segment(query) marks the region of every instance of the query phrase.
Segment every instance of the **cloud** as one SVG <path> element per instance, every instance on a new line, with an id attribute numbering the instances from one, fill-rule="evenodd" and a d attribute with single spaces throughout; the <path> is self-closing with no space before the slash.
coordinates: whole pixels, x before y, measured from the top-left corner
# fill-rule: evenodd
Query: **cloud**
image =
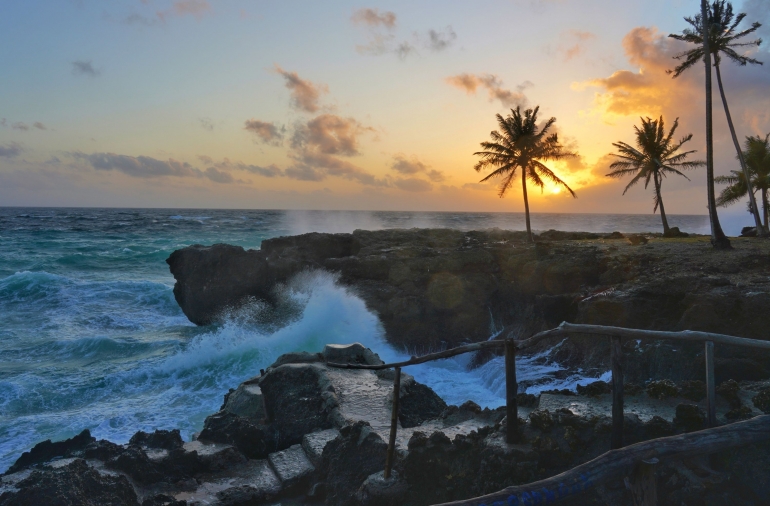
<path id="1" fill-rule="evenodd" d="M 365 132 L 374 132 L 373 128 L 365 126 L 353 118 L 345 118 L 331 114 L 323 114 L 296 128 L 292 140 L 292 147 L 296 149 L 306 148 L 323 154 L 349 156 L 358 155 L 358 137 Z"/>
<path id="2" fill-rule="evenodd" d="M 41 122 L 38 121 L 33 123 L 33 127 L 40 130 L 47 130 L 47 127 Z"/>
<path id="3" fill-rule="evenodd" d="M 23 122 L 16 122 L 12 124 L 12 128 L 16 130 L 24 131 L 28 131 L 29 130 L 29 126 Z"/>
<path id="4" fill-rule="evenodd" d="M 570 31 L 561 34 L 561 41 L 558 48 L 559 53 L 561 53 L 565 62 L 573 59 L 581 55 L 585 52 L 587 43 L 596 38 L 595 33 L 576 30 L 568 30 Z"/>
<path id="5" fill-rule="evenodd" d="M 136 178 L 175 177 L 188 178 L 206 178 L 214 182 L 227 184 L 232 183 L 242 183 L 243 181 L 237 180 L 230 175 L 216 168 L 212 167 L 202 171 L 185 162 L 181 162 L 173 159 L 161 160 L 146 156 L 140 156 L 136 157 L 111 153 L 98 153 L 87 154 L 76 152 L 70 155 L 76 159 L 85 161 L 93 168 L 100 171 L 117 171 Z"/>
<path id="6" fill-rule="evenodd" d="M 92 61 L 85 61 L 79 60 L 77 61 L 71 62 L 72 66 L 72 71 L 73 75 L 84 75 L 90 77 L 94 77 L 99 76 L 101 72 L 93 67 Z"/>
<path id="7" fill-rule="evenodd" d="M 256 135 L 263 143 L 277 146 L 282 144 L 284 134 L 283 129 L 279 130 L 275 124 L 252 119 L 245 121 L 244 129 Z"/>
<path id="8" fill-rule="evenodd" d="M 6 118 L 1 118 L 0 121 L 0 126 L 5 127 L 7 125 L 7 121 Z"/>
<path id="9" fill-rule="evenodd" d="M 408 159 L 403 155 L 396 155 L 392 164 L 391 169 L 401 174 L 408 175 L 412 175 L 421 173 L 426 175 L 432 182 L 441 182 L 445 180 L 444 173 L 438 170 L 432 169 L 427 165 L 420 161 L 415 157 Z"/>
<path id="10" fill-rule="evenodd" d="M 181 17 L 190 15 L 198 19 L 200 19 L 206 14 L 211 11 L 211 5 L 205 0 L 177 0 L 172 4 L 171 8 L 165 11 L 159 11 L 156 13 L 159 19 L 164 22 L 171 16 L 176 16 Z"/>
<path id="11" fill-rule="evenodd" d="M 326 178 L 325 173 L 303 164 L 299 164 L 290 167 L 285 170 L 286 176 L 292 179 L 307 181 L 320 181 Z"/>
<path id="12" fill-rule="evenodd" d="M 211 118 L 206 117 L 202 117 L 198 119 L 201 126 L 201 127 L 208 131 L 213 131 L 214 128 L 214 124 Z"/>
<path id="13" fill-rule="evenodd" d="M 444 30 L 430 29 L 423 35 L 415 31 L 411 36 L 411 40 L 404 39 L 398 40 L 395 33 L 397 19 L 395 13 L 387 11 L 380 13 L 378 9 L 364 8 L 355 11 L 351 19 L 354 24 L 364 26 L 367 31 L 368 43 L 363 45 L 357 45 L 356 49 L 359 53 L 375 55 L 394 54 L 402 60 L 413 54 L 418 54 L 418 47 L 422 47 L 433 52 L 440 52 L 453 45 L 458 36 L 450 25 Z"/>
<path id="14" fill-rule="evenodd" d="M 527 102 L 527 98 L 523 92 L 527 88 L 533 86 L 533 82 L 527 81 L 517 86 L 516 91 L 513 91 L 503 88 L 503 82 L 498 76 L 491 74 L 474 74 L 464 73 L 446 78 L 446 82 L 452 86 L 464 91 L 470 95 L 475 95 L 481 87 L 487 90 L 490 102 L 497 100 L 505 107 L 525 106 Z"/>
<path id="15" fill-rule="evenodd" d="M 427 181 L 421 179 L 415 178 L 404 178 L 402 179 L 398 179 L 394 181 L 394 185 L 398 188 L 405 191 L 414 192 L 424 192 L 432 190 L 432 184 Z"/>
<path id="16" fill-rule="evenodd" d="M 219 170 L 213 167 L 209 167 L 203 172 L 206 177 L 214 182 L 225 184 L 235 183 L 235 178 L 230 174 Z"/>
<path id="17" fill-rule="evenodd" d="M 9 158 L 14 158 L 18 156 L 23 150 L 22 146 L 17 143 L 13 142 L 5 145 L 0 144 L 0 157 Z"/>
<path id="18" fill-rule="evenodd" d="M 458 37 L 451 26 L 448 26 L 445 30 L 441 32 L 431 29 L 428 33 L 428 38 L 427 47 L 433 51 L 443 51 L 453 44 Z"/>
<path id="19" fill-rule="evenodd" d="M 310 81 L 301 79 L 296 72 L 292 72 L 286 71 L 276 64 L 275 71 L 281 75 L 285 80 L 285 85 L 291 92 L 292 104 L 296 109 L 312 113 L 318 112 L 319 107 L 318 102 L 322 94 L 328 93 L 328 89 L 325 85 L 315 84 Z"/>
<path id="20" fill-rule="evenodd" d="M 390 30 L 394 29 L 396 26 L 396 14 L 392 12 L 388 11 L 380 13 L 378 9 L 366 8 L 355 10 L 351 18 L 352 22 L 355 24 L 360 24 L 372 27 L 383 27 Z"/>
<path id="21" fill-rule="evenodd" d="M 608 77 L 594 79 L 581 83 L 573 83 L 573 89 L 580 90 L 590 87 L 596 87 L 603 90 L 595 96 L 595 107 L 610 115 L 643 115 L 658 116 L 665 110 L 693 110 L 702 99 L 701 82 L 702 72 L 690 71 L 675 79 L 666 73 L 667 69 L 672 69 L 677 62 L 672 57 L 688 47 L 683 43 L 667 37 L 654 28 L 638 27 L 631 30 L 623 39 L 623 46 L 627 59 L 637 70 L 618 70 Z"/>
<path id="22" fill-rule="evenodd" d="M 265 167 L 254 165 L 246 164 L 242 162 L 233 162 L 228 159 L 230 158 L 224 158 L 222 162 L 215 163 L 211 157 L 205 155 L 201 155 L 197 157 L 205 164 L 210 165 L 215 168 L 228 171 L 235 170 L 240 170 L 261 176 L 268 177 L 270 178 L 283 175 L 283 171 L 274 165 L 272 165 Z"/>
<path id="23" fill-rule="evenodd" d="M 338 157 L 352 157 L 360 154 L 358 145 L 360 135 L 375 132 L 373 128 L 365 126 L 353 118 L 345 118 L 331 114 L 323 114 L 295 127 L 291 142 L 291 151 L 289 156 L 297 162 L 294 166 L 288 168 L 283 172 L 287 177 L 309 181 L 319 181 L 328 176 L 336 176 L 370 186 L 388 186 L 387 181 L 376 177 L 352 163 Z"/>

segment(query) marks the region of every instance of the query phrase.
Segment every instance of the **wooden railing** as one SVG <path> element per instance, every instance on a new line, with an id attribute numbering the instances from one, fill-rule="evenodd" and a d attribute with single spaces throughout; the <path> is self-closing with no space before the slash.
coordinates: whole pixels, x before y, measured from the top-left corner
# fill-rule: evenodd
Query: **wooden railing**
<path id="1" fill-rule="evenodd" d="M 608 481 L 625 477 L 630 469 L 634 471 L 629 484 L 636 505 L 656 505 L 656 495 L 654 481 L 654 469 L 659 460 L 686 458 L 714 453 L 736 447 L 770 440 L 770 415 L 763 415 L 741 422 L 676 436 L 660 438 L 639 443 L 620 449 L 610 451 L 592 460 L 553 477 L 524 485 L 509 487 L 494 493 L 470 499 L 444 503 L 436 506 L 483 506 L 502 505 L 519 506 L 554 503 L 567 499 L 573 499 L 576 495 Z"/>
<path id="2" fill-rule="evenodd" d="M 541 332 L 525 340 L 515 341 L 511 339 L 488 341 L 462 346 L 396 363 L 373 365 L 328 363 L 328 366 L 337 368 L 379 370 L 394 368 L 395 372 L 390 435 L 384 477 L 389 479 L 394 461 L 395 445 L 397 431 L 401 368 L 492 348 L 504 348 L 506 381 L 506 415 L 507 421 L 506 440 L 510 445 L 519 441 L 517 394 L 518 390 L 515 362 L 516 351 L 524 350 L 532 347 L 545 339 L 581 335 L 608 336 L 611 340 L 612 404 L 612 421 L 611 450 L 617 450 L 623 447 L 624 400 L 623 393 L 623 365 L 622 338 L 639 339 L 664 339 L 705 342 L 708 427 L 716 428 L 716 401 L 714 371 L 714 343 L 720 344 L 770 350 L 770 342 L 707 332 L 685 330 L 677 332 L 632 329 L 608 326 L 563 323 L 556 328 Z M 767 425 L 770 417 L 759 417 Z M 477 504 L 481 503 L 461 502 L 456 504 Z"/>

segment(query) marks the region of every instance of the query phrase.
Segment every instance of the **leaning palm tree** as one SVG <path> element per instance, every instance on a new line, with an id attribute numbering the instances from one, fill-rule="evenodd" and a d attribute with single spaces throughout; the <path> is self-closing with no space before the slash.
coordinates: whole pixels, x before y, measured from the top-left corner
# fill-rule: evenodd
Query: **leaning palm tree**
<path id="1" fill-rule="evenodd" d="M 642 123 L 641 127 L 634 126 L 636 134 L 636 148 L 622 141 L 613 144 L 619 152 L 610 154 L 618 159 L 610 165 L 611 172 L 607 174 L 608 177 L 619 178 L 629 175 L 635 175 L 624 190 L 623 194 L 640 181 L 644 180 L 646 190 L 651 180 L 654 184 L 654 213 L 659 207 L 665 237 L 672 233 L 666 217 L 661 191 L 662 181 L 667 174 L 677 174 L 689 180 L 679 169 L 691 169 L 705 165 L 703 161 L 686 161 L 687 157 L 696 151 L 679 152 L 682 145 L 691 140 L 692 134 L 687 135 L 677 142 L 672 141 L 673 137 L 678 126 L 678 117 L 666 135 L 662 116 L 657 120 L 641 118 Z"/>
<path id="2" fill-rule="evenodd" d="M 756 21 L 747 30 L 735 31 L 746 16 L 745 12 L 734 16 L 732 4 L 724 0 L 716 0 L 699 15 L 685 19 L 694 29 L 684 29 L 682 34 L 670 34 L 669 37 L 695 44 L 695 48 L 676 55 L 675 59 L 684 60 L 671 72 L 674 78 L 703 59 L 706 54 L 704 47 L 708 45 L 708 52 L 713 55 L 718 85 L 728 125 L 745 179 L 750 177 L 733 124 L 722 82 L 720 66 L 722 54 L 742 67 L 748 64 L 762 64 L 762 62 L 748 56 L 739 54 L 736 50 L 746 47 L 755 47 L 761 45 L 761 39 L 741 43 L 739 40 L 756 31 L 762 25 Z M 754 195 L 749 191 L 749 196 L 755 223 L 760 236 L 767 232 L 762 227 Z M 708 30 L 708 38 L 702 35 Z M 708 19 L 708 23 L 704 24 L 702 19 Z"/>
<path id="3" fill-rule="evenodd" d="M 498 177 L 502 179 L 499 188 L 498 194 L 501 199 L 512 185 L 518 168 L 520 172 L 525 211 L 526 225 L 528 241 L 533 242 L 530 220 L 527 186 L 527 180 L 542 190 L 544 186 L 544 179 L 566 189 L 575 198 L 575 192 L 550 169 L 542 162 L 578 156 L 568 151 L 560 144 L 556 133 L 547 135 L 556 120 L 553 116 L 540 128 L 536 125 L 539 106 L 532 109 L 526 109 L 522 115 L 519 107 L 511 110 L 511 115 L 504 118 L 499 114 L 495 115 L 500 129 L 490 132 L 491 142 L 481 142 L 483 150 L 473 154 L 482 157 L 473 168 L 478 172 L 491 166 L 495 169 L 480 182 Z"/>
<path id="4" fill-rule="evenodd" d="M 770 205 L 768 201 L 768 193 L 770 189 L 770 133 L 764 139 L 759 136 L 746 137 L 745 144 L 745 150 L 742 154 L 747 166 L 750 177 L 752 193 L 759 191 L 762 201 L 763 226 L 767 231 L 768 225 L 768 216 L 770 212 Z M 718 206 L 727 206 L 738 201 L 749 193 L 749 186 L 743 171 L 731 171 L 730 175 L 717 177 L 714 182 L 729 185 L 721 193 L 717 201 Z M 752 204 L 748 203 L 750 209 Z"/>

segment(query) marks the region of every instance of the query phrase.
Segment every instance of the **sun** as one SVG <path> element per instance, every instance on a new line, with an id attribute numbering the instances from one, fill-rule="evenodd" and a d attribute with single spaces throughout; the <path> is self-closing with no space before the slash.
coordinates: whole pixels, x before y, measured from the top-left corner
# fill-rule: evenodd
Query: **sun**
<path id="1" fill-rule="evenodd" d="M 557 194 L 561 193 L 562 189 L 562 188 L 557 186 L 557 187 L 552 188 L 551 191 L 553 194 Z"/>

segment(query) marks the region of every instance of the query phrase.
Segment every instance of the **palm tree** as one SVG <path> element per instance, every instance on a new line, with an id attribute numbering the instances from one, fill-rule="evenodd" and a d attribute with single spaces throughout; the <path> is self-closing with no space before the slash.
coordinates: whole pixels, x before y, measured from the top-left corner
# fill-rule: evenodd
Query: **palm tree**
<path id="1" fill-rule="evenodd" d="M 770 133 L 764 139 L 759 136 L 750 136 L 745 139 L 745 150 L 742 154 L 750 175 L 752 194 L 758 190 L 761 196 L 763 215 L 763 226 L 767 231 L 768 225 L 768 216 L 770 212 L 770 205 L 768 201 L 768 191 L 770 191 Z M 717 201 L 718 206 L 727 206 L 736 202 L 749 193 L 745 175 L 742 171 L 731 171 L 731 175 L 717 177 L 714 182 L 731 185 L 722 191 Z"/>
<path id="2" fill-rule="evenodd" d="M 686 158 L 695 151 L 678 152 L 683 144 L 691 140 L 693 134 L 689 134 L 676 143 L 671 141 L 678 126 L 678 117 L 674 123 L 667 135 L 665 132 L 664 123 L 662 116 L 657 120 L 641 118 L 642 123 L 641 127 L 634 126 L 636 133 L 636 148 L 622 141 L 613 144 L 619 152 L 610 155 L 619 159 L 609 166 L 613 171 L 606 175 L 613 178 L 620 178 L 628 175 L 635 174 L 624 190 L 623 195 L 639 181 L 644 180 L 646 189 L 652 179 L 655 189 L 653 213 L 659 208 L 665 237 L 670 235 L 670 229 L 666 216 L 661 192 L 662 178 L 669 174 L 677 174 L 689 180 L 679 169 L 691 169 L 705 165 L 703 161 L 687 161 Z"/>
<path id="3" fill-rule="evenodd" d="M 762 39 L 739 43 L 739 40 L 756 31 L 762 25 L 756 21 L 746 30 L 736 32 L 737 27 L 746 16 L 745 12 L 734 16 L 732 4 L 724 0 L 716 0 L 694 18 L 684 18 L 695 30 L 685 29 L 682 34 L 674 34 L 668 35 L 675 39 L 696 44 L 695 48 L 675 56 L 676 59 L 683 60 L 671 73 L 676 77 L 705 57 L 713 55 L 718 85 L 728 125 L 745 179 L 750 177 L 733 124 L 722 82 L 720 66 L 722 54 L 742 66 L 753 64 L 763 64 L 760 61 L 737 53 L 736 48 L 759 46 Z M 749 193 L 755 224 L 760 236 L 768 232 L 762 228 L 754 195 Z M 702 36 L 708 28 L 709 37 Z M 708 19 L 707 27 L 703 24 L 703 19 Z M 706 44 L 710 54 L 706 55 Z M 706 71 L 710 80 L 710 70 Z"/>
<path id="4" fill-rule="evenodd" d="M 482 157 L 473 168 L 478 172 L 489 167 L 496 168 L 480 182 L 484 182 L 494 177 L 502 178 L 498 193 L 501 199 L 512 185 L 516 172 L 520 168 L 521 180 L 524 203 L 528 241 L 533 242 L 531 229 L 527 188 L 527 180 L 542 190 L 544 186 L 544 179 L 564 188 L 575 198 L 575 192 L 550 169 L 542 162 L 578 156 L 568 151 L 560 144 L 556 133 L 547 136 L 548 131 L 557 120 L 552 117 L 540 128 L 536 125 L 539 106 L 532 109 L 528 109 L 522 114 L 519 107 L 511 110 L 511 114 L 504 119 L 500 114 L 496 115 L 500 131 L 495 130 L 490 133 L 492 142 L 483 142 L 479 145 L 485 150 L 473 154 Z"/>

